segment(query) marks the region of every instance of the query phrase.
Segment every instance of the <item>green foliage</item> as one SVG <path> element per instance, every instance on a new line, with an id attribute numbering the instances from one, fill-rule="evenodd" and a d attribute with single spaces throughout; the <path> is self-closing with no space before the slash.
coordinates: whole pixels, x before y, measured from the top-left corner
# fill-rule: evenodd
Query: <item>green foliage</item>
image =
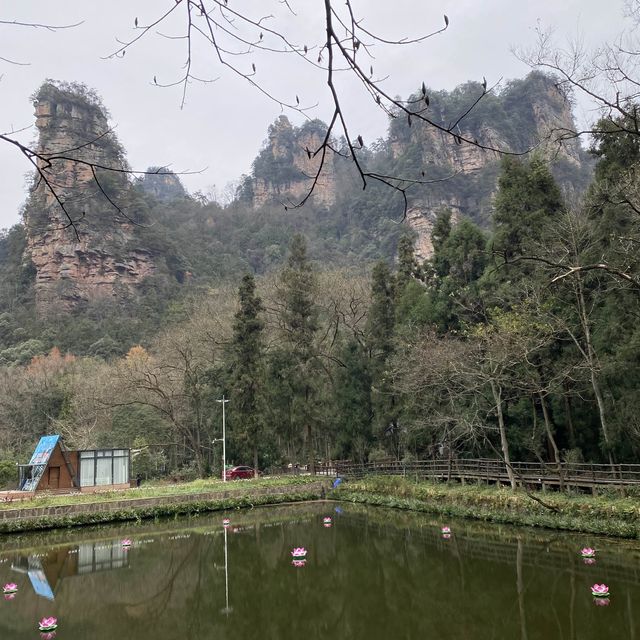
<path id="1" fill-rule="evenodd" d="M 262 300 L 256 295 L 255 281 L 253 275 L 248 274 L 243 277 L 238 293 L 239 308 L 235 315 L 231 348 L 230 382 L 231 392 L 231 405 L 236 426 L 232 431 L 241 448 L 251 451 L 254 469 L 259 470 L 258 454 L 263 447 L 264 411 L 264 368 L 265 360 L 263 331 L 264 323 L 260 316 L 263 310 Z"/>
<path id="2" fill-rule="evenodd" d="M 325 124 L 314 120 L 294 128 L 285 117 L 275 122 L 237 201 L 225 208 L 201 195 L 167 195 L 157 180 L 130 181 L 123 175 L 100 171 L 101 186 L 136 222 L 125 235 L 115 232 L 122 221 L 100 194 L 86 197 L 86 229 L 95 240 L 95 249 L 123 260 L 133 251 L 152 255 L 157 270 L 136 288 L 118 290 L 117 300 L 90 300 L 72 312 L 35 316 L 35 268 L 25 257 L 26 238 L 21 224 L 0 235 L 0 363 L 0 425 L 4 444 L 18 434 L 16 454 L 55 425 L 78 430 L 100 423 L 91 437 L 109 446 L 134 446 L 142 451 L 135 464 L 143 475 L 154 475 L 166 462 L 154 445 L 196 435 L 175 458 L 163 451 L 171 474 L 207 473 L 216 397 L 229 394 L 229 456 L 262 467 L 339 456 L 359 460 L 393 456 L 399 460 L 440 454 L 495 456 L 500 446 L 496 428 L 501 411 L 510 448 L 520 458 L 582 457 L 587 460 L 636 460 L 640 449 L 638 296 L 622 279 L 610 281 L 601 270 L 567 273 L 567 267 L 605 262 L 633 278 L 639 278 L 636 169 L 640 154 L 636 138 L 610 122 L 593 138 L 597 177 L 588 194 L 584 215 L 570 219 L 554 176 L 580 187 L 588 174 L 568 159 L 549 166 L 539 157 L 488 162 L 475 172 L 456 172 L 456 145 L 440 141 L 415 120 L 410 128 L 405 117 L 391 119 L 389 137 L 357 152 L 367 171 L 427 180 L 455 176 L 408 190 L 409 205 L 432 211 L 450 203 L 438 212 L 432 234 L 434 257 L 420 266 L 413 257 L 413 238 L 401 224 L 404 203 L 400 194 L 373 181 L 363 191 L 352 165 L 338 155 L 332 157 L 337 201 L 329 206 L 309 201 L 303 209 L 286 210 L 276 202 L 254 209 L 253 197 L 266 185 L 275 193 L 300 180 L 299 157 L 327 133 Z M 535 73 L 485 97 L 459 124 L 462 132 L 485 142 L 503 141 L 515 150 L 535 143 L 537 112 L 560 113 L 565 101 L 548 77 Z M 136 397 L 100 399 L 102 410 L 88 405 L 95 400 L 68 370 L 34 372 L 33 361 L 55 347 L 75 355 L 91 375 L 105 367 L 94 388 L 133 375 L 124 356 L 133 345 L 142 345 L 149 366 L 136 372 Z M 460 117 L 483 91 L 475 82 L 449 92 L 430 92 L 429 116 L 446 126 Z M 103 106 L 81 87 L 45 85 L 40 96 L 66 109 L 85 108 L 100 119 Z M 240 287 L 237 308 L 209 305 L 229 283 Z M 103 150 L 115 162 L 125 162 L 121 147 L 107 135 Z M 38 224 L 45 210 L 35 193 L 29 206 Z M 359 288 L 359 277 L 371 269 L 370 289 Z M 160 399 L 146 395 L 160 376 Z M 610 426 L 611 442 L 601 443 L 604 422 Z M 357 266 L 346 276 L 339 268 Z"/>
<path id="3" fill-rule="evenodd" d="M 303 236 L 298 234 L 292 238 L 287 265 L 282 271 L 283 299 L 284 306 L 283 319 L 286 329 L 287 340 L 292 348 L 294 355 L 300 363 L 308 362 L 312 355 L 312 348 L 314 336 L 318 329 L 317 311 L 313 298 L 316 278 L 307 256 L 306 240 Z"/>
<path id="4" fill-rule="evenodd" d="M 22 513 L 20 517 L 3 519 L 0 523 L 0 532 L 4 533 L 89 525 L 101 523 L 136 520 L 202 513 L 285 503 L 318 500 L 323 492 L 321 485 L 315 478 L 302 479 L 298 477 L 266 480 L 242 481 L 235 490 L 230 490 L 219 481 L 215 484 L 210 482 L 208 487 L 196 482 L 187 485 L 167 486 L 163 490 L 153 489 L 136 490 L 136 497 L 112 492 L 83 497 L 79 496 L 67 496 L 63 499 L 41 498 L 30 501 L 29 506 L 45 513 L 37 512 L 30 516 Z M 89 512 L 84 512 L 79 509 L 74 513 L 73 505 L 85 502 L 96 503 L 96 507 Z M 155 498 L 156 504 L 151 506 L 136 505 L 136 498 Z M 71 506 L 69 515 L 58 515 L 55 506 Z"/>
<path id="5" fill-rule="evenodd" d="M 303 433 L 303 439 L 307 459 L 311 468 L 315 463 L 313 440 L 317 422 L 318 382 L 319 361 L 314 348 L 314 343 L 319 326 L 318 321 L 318 310 L 314 300 L 314 294 L 317 284 L 316 276 L 308 259 L 305 238 L 296 234 L 291 241 L 287 265 L 281 272 L 282 294 L 282 304 L 281 319 L 283 330 L 283 342 L 288 353 L 284 361 L 289 363 L 287 374 L 290 378 L 290 389 L 292 393 L 289 400 L 294 423 L 298 424 Z"/>
<path id="6" fill-rule="evenodd" d="M 336 444 L 339 458 L 363 462 L 367 460 L 369 451 L 374 440 L 372 426 L 371 380 L 365 351 L 360 344 L 351 340 L 345 347 L 342 356 L 343 366 L 338 369 L 334 385 L 334 421 L 337 426 L 336 431 Z"/>
<path id="7" fill-rule="evenodd" d="M 3 457 L 0 461 L 0 488 L 5 489 L 17 487 L 18 475 L 17 462 L 11 459 L 7 459 Z"/>
<path id="8" fill-rule="evenodd" d="M 371 284 L 371 303 L 365 329 L 366 335 L 366 343 L 370 359 L 369 370 L 371 375 L 373 419 L 377 439 L 393 457 L 400 457 L 400 429 L 399 418 L 400 412 L 399 399 L 394 392 L 389 369 L 390 359 L 395 349 L 394 337 L 396 316 L 395 305 L 395 281 L 387 262 L 381 261 L 374 266 Z"/>
<path id="9" fill-rule="evenodd" d="M 523 492 L 514 492 L 504 488 L 436 484 L 423 481 L 416 482 L 400 477 L 372 477 L 366 479 L 346 482 L 331 492 L 332 497 L 341 500 L 482 520 L 491 522 L 574 531 L 636 539 L 640 538 L 640 511 L 633 498 L 592 497 L 545 493 L 541 498 L 548 507 L 542 505 Z"/>
<path id="10" fill-rule="evenodd" d="M 499 190 L 495 200 L 494 231 L 493 248 L 497 251 L 503 253 L 507 261 L 513 257 L 529 253 L 533 239 L 537 237 L 545 222 L 558 216 L 563 207 L 560 191 L 547 165 L 540 159 L 536 157 L 526 164 L 519 160 L 507 156 L 503 161 L 503 170 L 498 183 Z"/>
<path id="11" fill-rule="evenodd" d="M 40 102 L 49 101 L 53 103 L 54 107 L 58 105 L 70 105 L 85 109 L 90 109 L 99 115 L 109 116 L 108 112 L 101 98 L 96 91 L 83 83 L 75 82 L 69 82 L 47 79 L 31 97 L 32 102 L 36 103 Z"/>

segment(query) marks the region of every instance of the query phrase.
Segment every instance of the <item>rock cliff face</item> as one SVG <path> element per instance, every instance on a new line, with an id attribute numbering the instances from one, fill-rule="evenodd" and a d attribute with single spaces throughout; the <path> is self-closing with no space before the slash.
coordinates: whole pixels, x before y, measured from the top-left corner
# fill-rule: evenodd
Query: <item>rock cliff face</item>
<path id="1" fill-rule="evenodd" d="M 445 181 L 416 190 L 410 197 L 410 208 L 405 222 L 416 234 L 416 257 L 424 260 L 432 255 L 430 232 L 438 210 L 445 208 L 452 210 L 454 221 L 462 216 L 469 216 L 481 225 L 488 225 L 492 212 L 492 201 L 496 190 L 501 153 L 468 144 L 457 144 L 452 137 L 434 128 L 415 123 L 410 129 L 403 122 L 391 122 L 389 144 L 395 166 L 406 172 L 425 170 L 425 179 L 453 176 Z M 509 83 L 500 94 L 487 96 L 458 126 L 458 133 L 485 146 L 504 151 L 521 152 L 532 150 L 548 159 L 562 187 L 570 191 L 581 188 L 589 173 L 587 157 L 576 138 L 559 143 L 561 133 L 575 129 L 570 103 L 549 77 L 539 73 L 532 73 L 527 78 Z M 449 93 L 437 92 L 432 99 L 429 117 L 447 127 L 456 120 L 482 91 L 480 85 L 469 83 Z"/>
<path id="2" fill-rule="evenodd" d="M 156 267 L 153 254 L 137 243 L 135 222 L 138 217 L 133 191 L 126 174 L 117 172 L 125 167 L 123 150 L 109 128 L 105 111 L 93 93 L 82 86 L 46 82 L 39 91 L 35 103 L 36 124 L 39 134 L 37 150 L 45 159 L 39 164 L 53 190 L 41 179 L 36 179 L 28 200 L 24 216 L 27 238 L 27 253 L 36 268 L 36 306 L 41 313 L 51 309 L 71 310 L 83 302 L 103 297 L 114 298 L 129 294 L 146 277 L 155 273 Z M 59 206 L 56 196 L 65 204 L 73 225 Z M 95 169 L 95 165 L 116 170 Z M 86 163 L 94 163 L 94 169 Z"/>
<path id="3" fill-rule="evenodd" d="M 430 231 L 438 211 L 443 208 L 451 209 L 454 220 L 466 215 L 482 226 L 489 226 L 492 214 L 492 203 L 500 170 L 501 151 L 522 152 L 531 150 L 548 158 L 562 188 L 579 190 L 584 187 L 589 176 L 588 161 L 577 139 L 568 139 L 561 145 L 557 143 L 559 133 L 575 129 L 570 103 L 550 77 L 534 71 L 525 78 L 509 82 L 497 93 L 489 92 L 467 113 L 483 90 L 479 83 L 468 83 L 449 92 L 439 91 L 430 92 L 430 105 L 426 112 L 429 118 L 446 129 L 458 122 L 455 131 L 469 140 L 477 140 L 480 145 L 457 144 L 452 136 L 413 117 L 410 127 L 404 115 L 391 119 L 386 142 L 367 152 L 366 163 L 380 173 L 416 180 L 435 180 L 430 184 L 412 186 L 407 193 L 410 208 L 405 222 L 416 234 L 416 256 L 422 260 L 432 256 Z M 307 150 L 317 149 L 326 131 L 326 125 L 318 121 L 309 122 L 299 128 L 293 127 L 286 117 L 281 116 L 269 129 L 267 142 L 253 163 L 252 173 L 241 187 L 241 196 L 256 208 L 271 202 L 285 205 L 300 201 L 307 193 L 312 181 L 304 176 L 314 175 L 319 159 L 308 157 Z M 310 204 L 331 207 L 337 203 L 346 208 L 350 206 L 349 191 L 361 189 L 339 165 L 340 159 L 331 155 L 327 159 Z M 420 96 L 412 96 L 413 104 L 420 102 Z"/>
<path id="4" fill-rule="evenodd" d="M 269 128 L 267 142 L 254 162 L 252 175 L 245 180 L 244 190 L 255 209 L 271 202 L 287 205 L 297 203 L 307 195 L 320 164 L 320 156 L 310 157 L 308 151 L 312 152 L 320 147 L 326 131 L 326 124 L 316 120 L 306 123 L 302 127 L 294 128 L 286 116 L 281 116 Z M 334 204 L 336 199 L 335 155 L 329 151 L 326 156 L 311 199 L 314 204 L 327 207 Z"/>

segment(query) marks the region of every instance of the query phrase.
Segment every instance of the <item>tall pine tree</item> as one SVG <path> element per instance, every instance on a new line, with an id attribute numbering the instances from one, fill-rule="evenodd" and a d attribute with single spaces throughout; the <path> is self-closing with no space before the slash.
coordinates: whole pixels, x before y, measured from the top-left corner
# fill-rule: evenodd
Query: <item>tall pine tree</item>
<path id="1" fill-rule="evenodd" d="M 394 391 L 389 371 L 390 359 L 394 352 L 395 315 L 395 304 L 394 277 L 386 262 L 380 261 L 375 266 L 372 273 L 371 305 L 368 314 L 366 326 L 367 347 L 369 352 L 372 383 L 372 402 L 375 426 L 379 440 L 396 458 L 400 458 L 400 429 L 399 416 L 400 410 L 398 398 Z"/>
<path id="2" fill-rule="evenodd" d="M 261 440 L 264 430 L 263 384 L 264 364 L 264 347 L 263 334 L 264 324 L 259 315 L 263 309 L 261 299 L 257 296 L 254 277 L 248 274 L 243 277 L 238 293 L 239 308 L 235 315 L 233 328 L 231 370 L 231 399 L 234 421 L 234 437 L 251 450 L 254 468 L 257 476 Z"/>
<path id="3" fill-rule="evenodd" d="M 316 288 L 316 277 L 307 255 L 306 239 L 298 234 L 292 238 L 287 264 L 281 275 L 282 288 L 281 293 L 282 310 L 280 320 L 284 346 L 290 357 L 291 367 L 288 373 L 293 396 L 291 404 L 293 419 L 300 427 L 308 464 L 311 471 L 315 469 L 315 440 L 317 421 L 317 385 L 321 367 L 315 345 L 315 339 L 319 327 L 318 318 L 318 310 L 314 300 Z"/>

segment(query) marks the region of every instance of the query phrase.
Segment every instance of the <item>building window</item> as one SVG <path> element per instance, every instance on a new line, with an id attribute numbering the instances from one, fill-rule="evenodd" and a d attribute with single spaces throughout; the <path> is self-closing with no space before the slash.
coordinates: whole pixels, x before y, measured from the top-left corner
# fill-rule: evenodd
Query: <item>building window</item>
<path id="1" fill-rule="evenodd" d="M 124 484 L 129 482 L 129 451 L 125 449 L 120 449 L 116 450 L 107 450 L 83 451 L 79 452 L 80 478 L 80 487 L 95 486 L 101 486 L 117 484 Z"/>

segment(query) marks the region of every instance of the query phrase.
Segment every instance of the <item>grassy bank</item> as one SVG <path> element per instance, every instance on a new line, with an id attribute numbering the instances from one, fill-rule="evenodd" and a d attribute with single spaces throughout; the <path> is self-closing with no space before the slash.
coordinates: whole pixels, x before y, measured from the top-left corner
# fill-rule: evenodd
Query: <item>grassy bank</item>
<path id="1" fill-rule="evenodd" d="M 90 496 L 93 500 L 86 500 L 87 496 L 58 496 L 20 503 L 18 517 L 0 520 L 0 533 L 36 530 L 182 515 L 188 515 L 220 510 L 237 509 L 262 505 L 314 500 L 323 497 L 326 482 L 316 478 L 297 478 L 269 479 L 209 485 L 201 481 L 183 487 L 181 492 L 171 491 L 167 488 L 149 487 L 146 491 L 116 492 Z"/>
<path id="2" fill-rule="evenodd" d="M 6 502 L 0 502 L 0 510 L 23 508 L 32 508 L 78 504 L 108 502 L 115 500 L 120 500 L 191 495 L 195 496 L 207 492 L 215 491 L 247 489 L 274 486 L 297 486 L 316 482 L 319 478 L 312 476 L 287 476 L 277 477 L 270 477 L 247 480 L 239 480 L 224 482 L 219 479 L 207 478 L 179 484 L 169 483 L 150 483 L 139 488 L 91 493 L 50 494 L 44 492 L 25 500 Z"/>
<path id="3" fill-rule="evenodd" d="M 524 492 L 503 488 L 438 484 L 388 476 L 380 477 L 373 476 L 364 479 L 345 482 L 337 489 L 331 492 L 330 497 L 340 500 L 457 517 L 471 518 L 485 521 L 605 535 L 634 539 L 640 539 L 640 501 L 636 498 L 627 498 L 608 496 L 586 496 L 551 493 L 536 494 L 548 507 L 542 505 Z"/>

